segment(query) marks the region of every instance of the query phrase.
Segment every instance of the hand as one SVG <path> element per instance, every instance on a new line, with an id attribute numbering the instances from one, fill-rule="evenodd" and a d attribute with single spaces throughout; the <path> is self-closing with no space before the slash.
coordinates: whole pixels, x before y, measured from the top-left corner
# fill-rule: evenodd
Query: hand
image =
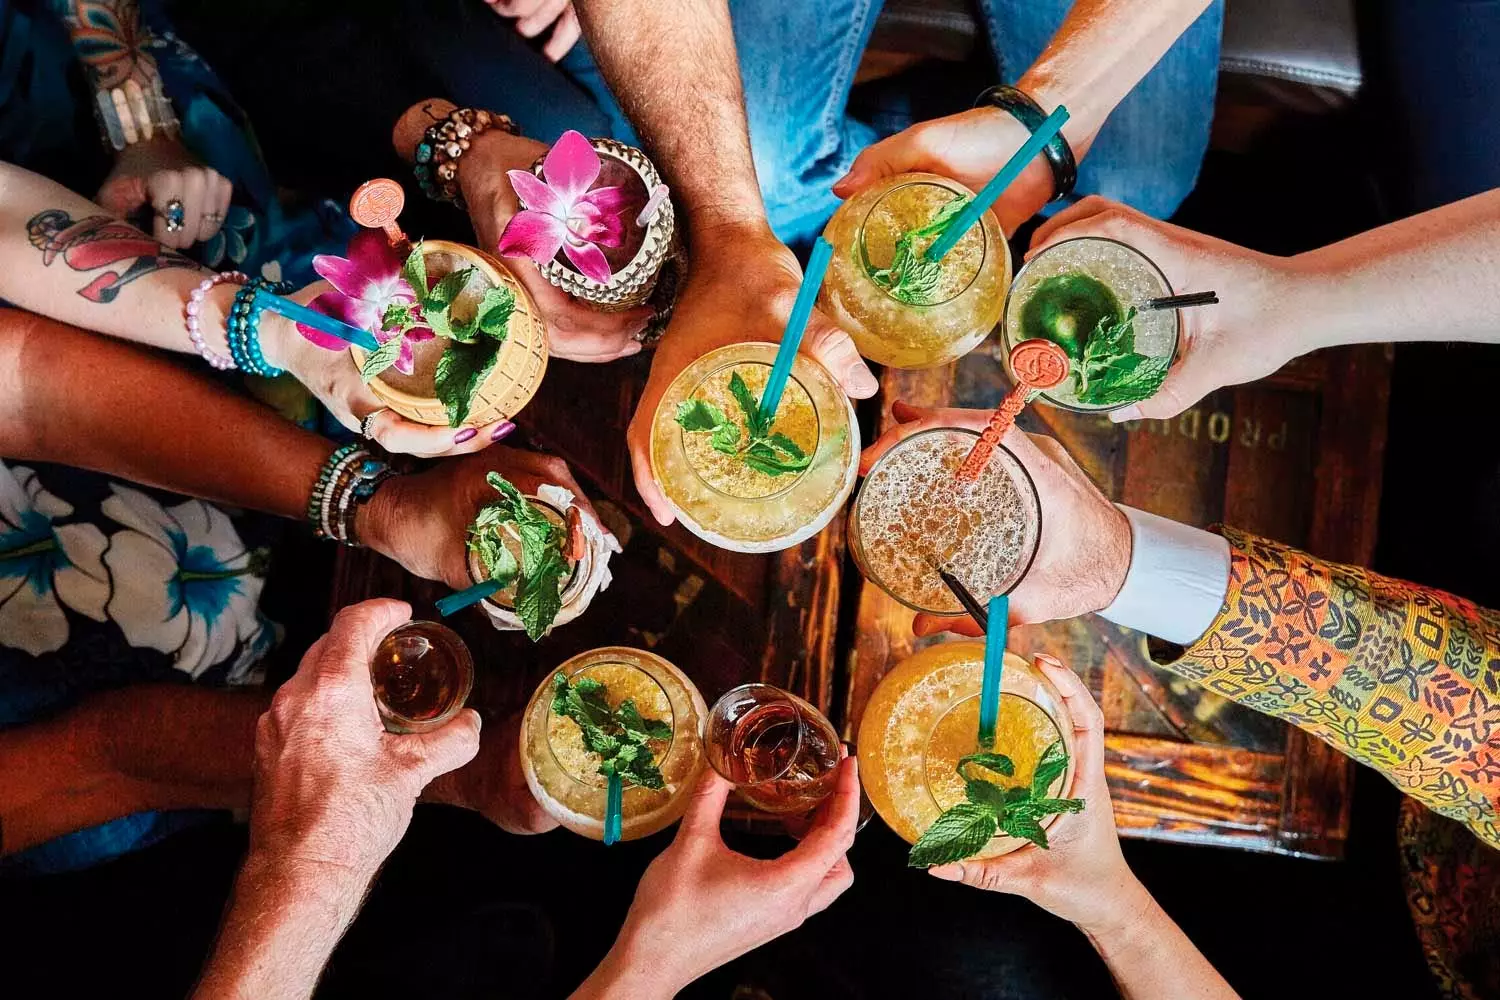
<path id="1" fill-rule="evenodd" d="M 410 736 L 385 733 L 375 705 L 369 665 L 377 645 L 389 631 L 411 618 L 408 604 L 379 598 L 341 610 L 329 630 L 305 655 L 296 674 L 279 689 L 257 726 L 250 832 L 250 855 L 286 867 L 336 870 L 367 882 L 405 833 L 419 792 L 436 777 L 469 761 L 479 748 L 480 719 L 468 709 L 439 730 Z"/>
<path id="2" fill-rule="evenodd" d="M 525 38 L 536 38 L 550 25 L 554 25 L 551 38 L 543 45 L 543 54 L 554 63 L 562 59 L 580 38 L 582 28 L 571 0 L 485 0 L 495 12 L 503 17 L 516 19 L 516 30 Z"/>
<path id="3" fill-rule="evenodd" d="M 197 160 L 182 144 L 178 137 L 165 135 L 130 145 L 118 155 L 114 168 L 93 199 L 112 214 L 124 219 L 150 202 L 153 212 L 153 235 L 158 242 L 169 248 L 184 249 L 196 242 L 209 239 L 219 231 L 229 207 L 233 187 L 226 178 Z M 164 215 L 167 206 L 174 198 L 182 202 L 184 214 L 182 227 L 173 233 L 167 230 Z"/>
<path id="4" fill-rule="evenodd" d="M 1030 570 L 1009 597 L 1010 622 L 1020 624 L 1070 618 L 1106 608 L 1118 593 L 1128 571 L 1132 548 L 1131 531 L 1125 516 L 1109 501 L 1055 439 L 1011 429 L 1002 442 L 1029 471 L 1038 492 L 1043 513 L 1039 549 Z M 897 401 L 893 403 L 892 414 L 898 422 L 861 453 L 861 475 L 865 474 L 893 444 L 919 431 L 943 426 L 983 431 L 992 411 L 967 409 L 922 409 Z M 917 614 L 912 630 L 921 637 L 947 630 L 974 637 L 984 634 L 969 616 L 951 617 Z"/>
<path id="5" fill-rule="evenodd" d="M 542 808 L 530 791 L 522 766 L 519 736 L 522 714 L 517 712 L 496 725 L 487 726 L 481 739 L 479 753 L 470 763 L 433 781 L 423 796 L 423 800 L 444 803 L 476 811 L 506 832 L 521 835 L 545 833 L 559 826 L 559 822 Z"/>
<path id="6" fill-rule="evenodd" d="M 915 171 L 935 173 L 957 181 L 977 192 L 1002 168 L 1011 155 L 1030 138 L 1030 131 L 1007 112 L 996 107 L 982 107 L 918 124 L 863 149 L 847 174 L 833 185 L 834 194 L 845 199 L 885 177 Z M 1049 202 L 1055 192 L 1052 173 L 1044 157 L 1038 155 L 1000 197 L 992 209 L 1007 236 Z"/>
<path id="7" fill-rule="evenodd" d="M 859 812 L 857 760 L 848 757 L 841 763 L 835 790 L 821 807 L 812 828 L 796 847 L 775 860 L 754 860 L 731 851 L 720 837 L 720 821 L 731 784 L 709 768 L 703 772 L 674 842 L 647 867 L 615 946 L 580 994 L 605 993 L 604 983 L 616 985 L 623 997 L 671 996 L 705 973 L 801 925 L 807 918 L 825 909 L 853 883 L 853 874 L 845 855 L 854 842 Z"/>
<path id="8" fill-rule="evenodd" d="M 1053 657 L 1042 655 L 1033 661 L 1060 692 L 1073 721 L 1077 779 L 1071 794 L 1087 802 L 1082 813 L 1062 816 L 1049 832 L 1049 850 L 1028 846 L 1002 857 L 953 863 L 929 869 L 932 876 L 989 890 L 1020 895 L 1093 934 L 1130 919 L 1150 899 L 1125 862 L 1116 829 L 1104 767 L 1104 719 L 1102 711 L 1077 676 Z"/>
<path id="9" fill-rule="evenodd" d="M 474 428 L 426 425 L 403 417 L 387 407 L 365 383 L 347 350 L 332 351 L 313 344 L 299 333 L 294 322 L 270 311 L 263 312 L 260 326 L 261 342 L 268 363 L 288 371 L 319 400 L 340 423 L 352 431 L 363 433 L 390 452 L 426 457 L 462 455 L 480 451 L 514 431 L 514 422 L 502 419 Z M 288 297 L 305 305 L 333 286 L 320 279 Z M 367 426 L 363 420 L 372 414 Z"/>
<path id="10" fill-rule="evenodd" d="M 1163 270 L 1176 292 L 1218 291 L 1221 304 L 1180 310 L 1182 338 L 1178 356 L 1161 388 L 1148 400 L 1109 413 L 1111 421 L 1172 418 L 1217 389 L 1267 377 L 1295 357 L 1318 346 L 1304 333 L 1319 328 L 1318 317 L 1303 311 L 1293 316 L 1291 291 L 1303 282 L 1293 260 L 1259 253 L 1156 220 L 1126 206 L 1093 195 L 1059 213 L 1036 231 L 1028 257 L 1061 240 L 1088 236 L 1112 238 L 1140 250 Z"/>
<path id="11" fill-rule="evenodd" d="M 533 495 L 542 484 L 558 485 L 573 492 L 583 515 L 598 523 L 598 517 L 564 462 L 552 455 L 501 447 L 438 464 L 420 473 L 390 478 L 357 514 L 356 533 L 365 545 L 395 560 L 416 576 L 444 582 L 457 590 L 470 586 L 466 545 L 467 531 L 481 507 L 498 499 L 498 495 L 486 481 L 487 472 L 497 471 L 525 494 Z"/>
<path id="12" fill-rule="evenodd" d="M 554 286 L 544 278 L 532 260 L 512 257 L 506 263 L 532 296 L 547 325 L 550 352 L 560 358 L 582 362 L 607 362 L 639 353 L 643 345 L 636 339 L 654 312 L 648 305 L 619 312 L 604 312 Z M 530 170 L 533 163 L 547 152 L 547 145 L 493 128 L 478 137 L 459 162 L 459 181 L 480 248 L 495 254 L 502 231 L 521 206 L 506 173 L 510 170 Z"/>
<path id="13" fill-rule="evenodd" d="M 669 525 L 675 517 L 650 468 L 650 435 L 658 404 L 673 379 L 691 363 L 716 348 L 739 342 L 779 342 L 801 281 L 802 272 L 791 252 L 765 227 L 734 227 L 701 234 L 694 245 L 695 261 L 678 298 L 670 324 L 654 355 L 650 375 L 627 433 L 637 490 L 660 524 Z M 820 362 L 852 398 L 866 398 L 878 391 L 878 383 L 859 355 L 849 335 L 818 309 L 813 310 L 800 349 Z"/>

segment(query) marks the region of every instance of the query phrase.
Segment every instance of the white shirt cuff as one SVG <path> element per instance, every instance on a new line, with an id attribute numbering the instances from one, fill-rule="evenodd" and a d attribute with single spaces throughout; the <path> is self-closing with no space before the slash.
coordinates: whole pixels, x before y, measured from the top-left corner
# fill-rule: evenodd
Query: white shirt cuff
<path id="1" fill-rule="evenodd" d="M 1193 644 L 1206 632 L 1220 611 L 1227 591 L 1230 568 L 1229 543 L 1221 536 L 1122 505 L 1117 505 L 1130 522 L 1133 540 L 1131 561 L 1123 586 L 1113 602 L 1098 614 L 1115 624 L 1185 646 Z"/>

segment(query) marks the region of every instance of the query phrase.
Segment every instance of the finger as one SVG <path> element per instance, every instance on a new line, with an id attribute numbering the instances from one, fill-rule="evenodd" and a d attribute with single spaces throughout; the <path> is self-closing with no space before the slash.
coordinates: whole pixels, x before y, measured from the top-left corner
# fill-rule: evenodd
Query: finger
<path id="1" fill-rule="evenodd" d="M 930 875 L 943 880 L 960 882 L 983 890 L 1015 893 L 1023 891 L 1014 877 L 1017 873 L 1013 861 L 1014 855 L 980 861 L 973 860 L 952 863 L 928 869 Z"/>
<path id="2" fill-rule="evenodd" d="M 393 736 L 391 744 L 405 758 L 420 783 L 419 787 L 424 787 L 437 777 L 463 766 L 473 760 L 480 748 L 481 720 L 476 710 L 466 708 L 440 729 L 423 733 Z"/>
<path id="3" fill-rule="evenodd" d="M 830 870 L 846 853 L 853 844 L 859 817 L 860 799 L 857 757 L 849 757 L 840 762 L 836 786 L 831 796 L 827 813 L 816 822 L 802 841 L 790 852 L 783 856 L 783 860 L 793 867 L 822 874 Z"/>
<path id="4" fill-rule="evenodd" d="M 914 618 L 912 628 L 914 635 L 918 637 L 926 637 L 946 632 L 968 637 L 983 637 L 985 633 L 974 619 L 967 615 L 951 616 L 942 616 L 919 612 Z"/>
<path id="5" fill-rule="evenodd" d="M 1105 723 L 1103 712 L 1079 677 L 1058 659 L 1048 654 L 1039 654 L 1034 657 L 1034 664 L 1057 688 L 1064 701 L 1072 719 L 1075 736 L 1095 742 L 1102 752 Z"/>
<path id="6" fill-rule="evenodd" d="M 411 608 L 405 601 L 377 597 L 344 608 L 337 613 L 328 632 L 319 658 L 310 664 L 317 675 L 325 677 L 363 677 L 369 684 L 369 665 L 380 642 L 388 633 L 411 618 Z"/>
<path id="7" fill-rule="evenodd" d="M 834 194 L 841 198 L 847 198 L 882 178 L 915 168 L 913 129 L 907 129 L 867 147 L 858 155 L 845 175 L 834 183 L 832 189 Z"/>
<path id="8" fill-rule="evenodd" d="M 205 204 L 205 210 L 198 236 L 200 241 L 211 239 L 222 227 L 226 218 L 232 194 L 232 184 L 227 179 L 213 171 L 210 176 Z"/>
<path id="9" fill-rule="evenodd" d="M 855 399 L 869 398 L 879 390 L 879 383 L 860 355 L 848 333 L 815 310 L 809 321 L 802 347 L 808 354 L 817 359 L 842 386 L 846 394 Z"/>
<path id="10" fill-rule="evenodd" d="M 841 895 L 851 887 L 854 881 L 854 874 L 847 858 L 843 858 L 824 876 L 811 897 L 807 910 L 808 917 L 826 909 Z"/>
<path id="11" fill-rule="evenodd" d="M 542 0 L 534 10 L 518 19 L 515 25 L 516 29 L 523 37 L 533 38 L 538 36 L 559 17 L 568 0 Z"/>
<path id="12" fill-rule="evenodd" d="M 543 48 L 543 53 L 546 58 L 554 63 L 560 61 L 581 38 L 581 26 L 576 12 L 570 2 L 556 21 L 551 37 Z"/>
<path id="13" fill-rule="evenodd" d="M 167 230 L 166 214 L 171 201 L 181 199 L 182 181 L 180 172 L 173 170 L 160 170 L 147 177 L 146 185 L 153 211 L 153 233 L 158 243 L 169 248 L 179 248 L 188 245 L 180 241 L 187 234 L 185 229 L 174 231 Z"/>
<path id="14" fill-rule="evenodd" d="M 204 171 L 200 169 L 183 170 L 182 192 L 181 197 L 184 208 L 183 228 L 180 234 L 183 247 L 190 246 L 197 241 L 205 208 L 205 200 L 207 196 L 207 179 Z"/>
<path id="15" fill-rule="evenodd" d="M 110 213 L 122 219 L 135 212 L 147 203 L 149 197 L 145 178 L 138 176 L 127 176 L 112 179 L 102 187 L 96 196 L 96 201 Z"/>
<path id="16" fill-rule="evenodd" d="M 673 523 L 675 515 L 670 503 L 654 477 L 650 462 L 649 423 L 657 402 L 647 397 L 637 406 L 637 415 L 626 434 L 631 457 L 634 482 L 642 500 L 660 525 L 667 526 Z M 645 431 L 637 431 L 637 425 L 644 419 L 647 423 Z"/>
<path id="17" fill-rule="evenodd" d="M 677 840 L 693 840 L 720 843 L 720 825 L 725 804 L 732 784 L 710 767 L 705 767 L 694 787 L 677 836 Z"/>
<path id="18" fill-rule="evenodd" d="M 1032 234 L 1031 247 L 1033 252 L 1058 241 L 1056 235 L 1059 231 L 1089 219 L 1112 207 L 1114 203 L 1098 195 L 1090 195 L 1060 211 L 1047 220 Z"/>
<path id="19" fill-rule="evenodd" d="M 914 406 L 898 399 L 892 404 L 891 413 L 898 423 L 887 430 L 861 453 L 860 474 L 866 474 L 886 451 L 903 439 L 923 430 L 938 427 L 955 427 L 980 431 L 987 423 L 991 411 L 957 408 L 926 409 Z"/>
<path id="20" fill-rule="evenodd" d="M 506 420 L 495 421 L 478 427 L 453 428 L 446 425 L 438 426 L 422 424 L 407 419 L 389 409 L 382 409 L 369 418 L 364 429 L 368 437 L 390 452 L 429 458 L 462 455 L 479 451 L 509 434 L 514 428 L 514 424 Z"/>

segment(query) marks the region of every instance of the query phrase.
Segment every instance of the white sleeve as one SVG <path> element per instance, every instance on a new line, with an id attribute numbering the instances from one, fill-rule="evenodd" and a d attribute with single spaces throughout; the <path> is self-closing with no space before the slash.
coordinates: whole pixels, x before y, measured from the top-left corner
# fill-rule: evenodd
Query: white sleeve
<path id="1" fill-rule="evenodd" d="M 1230 568 L 1229 544 L 1222 536 L 1119 504 L 1132 527 L 1132 557 L 1124 584 L 1114 601 L 1098 614 L 1113 623 L 1185 646 L 1197 641 L 1217 617 L 1227 591 Z"/>

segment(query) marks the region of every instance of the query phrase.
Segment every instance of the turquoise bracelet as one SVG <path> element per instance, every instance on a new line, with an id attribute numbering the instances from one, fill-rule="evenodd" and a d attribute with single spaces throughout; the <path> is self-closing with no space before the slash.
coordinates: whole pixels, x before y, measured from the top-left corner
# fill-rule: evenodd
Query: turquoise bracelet
<path id="1" fill-rule="evenodd" d="M 255 277 L 241 287 L 235 296 L 226 327 L 226 337 L 231 356 L 237 366 L 246 373 L 271 378 L 281 375 L 283 371 L 270 365 L 265 359 L 259 340 L 259 321 L 265 305 L 257 298 L 261 291 L 280 294 L 290 290 L 289 283 L 273 283 L 262 277 Z"/>

